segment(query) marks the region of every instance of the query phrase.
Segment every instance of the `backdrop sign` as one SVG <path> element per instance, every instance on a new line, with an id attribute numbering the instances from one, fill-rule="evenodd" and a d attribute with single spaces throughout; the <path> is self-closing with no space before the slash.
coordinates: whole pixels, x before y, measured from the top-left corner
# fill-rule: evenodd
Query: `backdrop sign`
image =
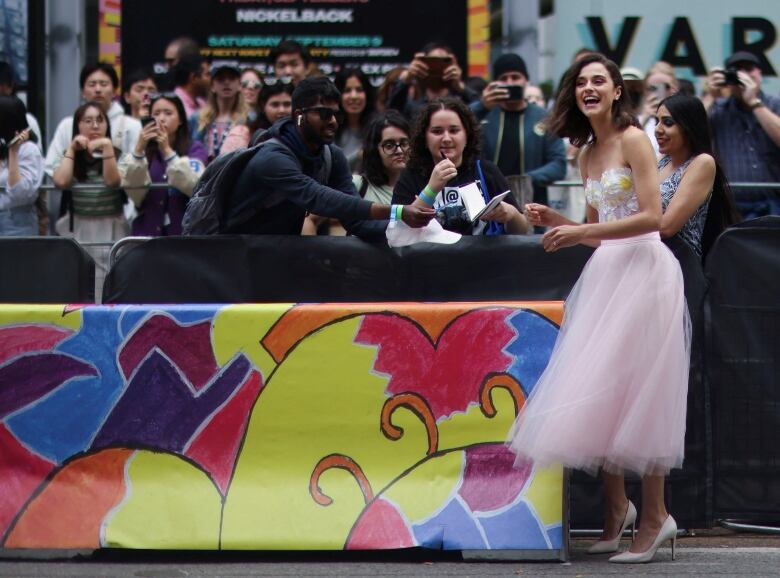
<path id="1" fill-rule="evenodd" d="M 357 65 L 376 81 L 395 67 L 409 62 L 416 51 L 430 40 L 438 39 L 449 43 L 465 70 L 467 35 L 467 0 L 461 0 L 396 0 L 392 2 L 377 0 L 322 0 L 314 1 L 276 0 L 168 0 L 156 4 L 153 11 L 140 10 L 138 0 L 125 0 L 122 4 L 122 59 L 125 70 L 162 61 L 165 46 L 172 38 L 183 35 L 192 36 L 201 44 L 203 55 L 210 59 L 229 59 L 255 66 L 265 74 L 273 72 L 269 59 L 270 51 L 284 39 L 295 40 L 308 47 L 314 59 L 324 73 L 330 74 L 347 65 Z"/>
<path id="2" fill-rule="evenodd" d="M 777 73 L 780 62 L 780 46 L 777 41 L 780 18 L 780 3 L 757 0 L 743 0 L 736 3 L 707 0 L 661 0 L 651 3 L 625 2 L 621 0 L 557 0 L 556 5 L 556 79 L 562 75 L 576 50 L 585 47 L 605 53 L 622 67 L 633 66 L 646 71 L 655 61 L 664 60 L 675 66 L 678 77 L 694 80 L 704 78 L 711 67 L 720 66 L 729 55 L 739 50 L 746 50 L 755 53 L 761 59 L 765 92 L 776 94 L 780 89 Z"/>

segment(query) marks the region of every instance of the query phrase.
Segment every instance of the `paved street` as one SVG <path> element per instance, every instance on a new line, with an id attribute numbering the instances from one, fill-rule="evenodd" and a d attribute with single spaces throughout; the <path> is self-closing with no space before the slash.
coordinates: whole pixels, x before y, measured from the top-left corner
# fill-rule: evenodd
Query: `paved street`
<path id="1" fill-rule="evenodd" d="M 156 578 L 273 576 L 370 576 L 374 578 L 389 576 L 590 576 L 618 575 L 655 576 L 661 575 L 712 576 L 777 576 L 780 572 L 780 537 L 752 534 L 735 534 L 722 529 L 678 539 L 677 561 L 672 562 L 670 548 L 663 549 L 658 556 L 659 562 L 647 565 L 619 566 L 607 563 L 607 556 L 592 557 L 584 553 L 591 541 L 579 538 L 573 541 L 572 560 L 566 563 L 463 562 L 458 554 L 420 551 L 381 553 L 169 553 L 144 552 L 100 552 L 87 559 L 55 560 L 15 560 L 6 558 L 0 561 L 0 577 Z"/>

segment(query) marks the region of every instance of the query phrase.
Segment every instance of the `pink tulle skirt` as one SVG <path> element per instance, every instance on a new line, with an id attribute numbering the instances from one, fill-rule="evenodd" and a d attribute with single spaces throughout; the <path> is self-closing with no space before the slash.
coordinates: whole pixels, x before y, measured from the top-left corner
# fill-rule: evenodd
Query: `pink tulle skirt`
<path id="1" fill-rule="evenodd" d="M 683 464 L 690 348 L 690 322 L 684 296 L 682 274 L 678 261 L 655 232 L 625 239 L 604 241 L 589 260 L 566 302 L 563 324 L 547 366 L 513 425 L 507 445 L 518 455 L 517 462 L 530 459 L 541 466 L 558 464 L 594 472 L 600 467 L 613 472 L 628 470 L 641 474 L 661 475 Z"/>

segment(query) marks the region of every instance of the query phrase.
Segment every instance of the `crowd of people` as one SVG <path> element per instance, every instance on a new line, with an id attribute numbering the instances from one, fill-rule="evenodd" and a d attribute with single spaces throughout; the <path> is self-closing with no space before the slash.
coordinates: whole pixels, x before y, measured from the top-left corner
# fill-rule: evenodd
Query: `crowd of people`
<path id="1" fill-rule="evenodd" d="M 548 253 L 582 243 L 597 248 L 566 302 L 566 319 L 546 369 L 521 412 L 508 442 L 518 459 L 602 471 L 606 500 L 604 532 L 589 553 L 616 553 L 623 533 L 640 515 L 625 493 L 623 471 L 627 469 L 642 475 L 641 527 L 629 550 L 610 559 L 616 563 L 649 562 L 661 544 L 676 537 L 676 524 L 664 505 L 665 476 L 682 462 L 691 335 L 679 265 L 660 238 L 678 235 L 696 255 L 705 258 L 717 235 L 740 219 L 780 213 L 777 188 L 755 188 L 733 192 L 728 181 L 780 183 L 780 100 L 762 92 L 760 60 L 749 52 L 737 52 L 708 76 L 704 93 L 698 97 L 667 63 L 657 62 L 644 74 L 632 67 L 622 69 L 601 54 L 582 50 L 564 75 L 552 107 L 531 83 L 525 61 L 518 54 L 502 54 L 493 64 L 490 83 L 466 78 L 452 51 L 440 42 L 426 45 L 407 66 L 389 73 L 383 85 L 375 88 L 361 69 L 345 68 L 332 80 L 319 73 L 303 46 L 284 40 L 272 53 L 275 78 L 225 62 L 205 63 L 191 42 L 178 38 L 165 52 L 171 68 L 165 80 L 143 71 L 129 73 L 122 88 L 123 107 L 115 98 L 119 83 L 114 68 L 102 62 L 85 66 L 80 77 L 83 103 L 58 125 L 43 160 L 40 136 L 0 66 L 0 235 L 34 235 L 39 231 L 40 187 L 44 172 L 65 192 L 56 232 L 85 243 L 113 242 L 127 235 L 163 236 L 183 234 L 186 208 L 200 206 L 191 196 L 207 168 L 252 153 L 229 189 L 220 192 L 226 201 L 218 232 L 245 234 L 352 234 L 368 240 L 381 240 L 392 223 L 424 228 L 435 218 L 445 229 L 467 235 L 515 235 L 537 230 Z M 556 210 L 549 201 L 547 187 L 577 170 L 587 202 L 583 216 Z M 528 191 L 514 191 L 475 220 L 467 209 L 476 194 L 485 204 L 512 188 L 513 179 L 531 184 Z"/>
<path id="2" fill-rule="evenodd" d="M 192 39 L 177 38 L 165 50 L 169 72 L 162 77 L 144 69 L 128 72 L 121 86 L 115 69 L 107 63 L 86 64 L 80 75 L 82 105 L 71 116 L 61 120 L 45 148 L 36 120 L 14 101 L 14 73 L 6 63 L 0 63 L 3 124 L 0 165 L 0 235 L 48 233 L 47 197 L 38 190 L 43 173 L 63 192 L 59 215 L 51 230 L 85 243 L 112 243 L 127 235 L 181 235 L 184 212 L 200 175 L 216 158 L 264 140 L 293 138 L 291 159 L 307 178 L 315 178 L 322 165 L 322 145 L 327 145 L 329 175 L 322 175 L 319 184 L 333 191 L 380 205 L 404 207 L 391 212 L 400 216 L 426 200 L 426 210 L 414 215 L 432 215 L 448 229 L 464 234 L 486 235 L 543 232 L 544 228 L 529 222 L 525 202 L 549 208 L 548 187 L 557 180 L 576 178 L 583 142 L 573 142 L 549 123 L 553 100 L 531 84 L 525 62 L 518 54 L 504 53 L 493 62 L 491 82 L 467 77 L 449 46 L 436 42 L 425 45 L 406 66 L 390 72 L 381 86 L 375 87 L 360 68 L 342 68 L 328 85 L 309 86 L 296 100 L 296 89 L 321 75 L 304 46 L 284 40 L 272 52 L 273 77 L 228 61 L 206 62 Z M 676 166 L 669 148 L 690 139 L 661 122 L 666 101 L 675 94 L 701 101 L 721 166 L 719 180 L 780 182 L 780 100 L 762 92 L 760 63 L 754 54 L 739 51 L 710 74 L 698 99 L 691 84 L 676 77 L 673 66 L 658 61 L 644 74 L 632 67 L 622 69 L 627 110 L 650 139 L 662 171 L 665 205 L 674 216 L 680 204 L 685 210 L 661 230 L 665 236 L 686 230 L 682 216 L 697 217 L 701 229 L 707 214 L 669 194 L 668 176 L 686 193 L 696 182 L 697 162 Z M 355 226 L 356 213 L 344 214 L 309 195 L 292 202 L 303 216 L 280 227 L 251 227 L 257 217 L 223 232 L 310 234 L 343 234 L 369 231 L 372 239 L 379 228 Z M 777 189 L 736 189 L 736 206 L 744 218 L 780 213 Z M 514 189 L 495 209 L 473 224 L 467 217 L 460 191 L 476 182 L 485 200 Z M 238 182 L 229 202 L 231 212 L 243 199 L 258 211 L 270 211 L 258 185 Z M 586 218 L 585 203 L 574 198 L 580 191 L 571 188 L 565 218 L 581 223 Z M 705 254 L 707 244 L 683 234 L 697 252 Z M 285 174 L 274 173 L 265 189 L 274 190 Z M 592 53 L 582 50 L 576 60 Z M 526 191 L 517 183 L 531 183 Z"/>

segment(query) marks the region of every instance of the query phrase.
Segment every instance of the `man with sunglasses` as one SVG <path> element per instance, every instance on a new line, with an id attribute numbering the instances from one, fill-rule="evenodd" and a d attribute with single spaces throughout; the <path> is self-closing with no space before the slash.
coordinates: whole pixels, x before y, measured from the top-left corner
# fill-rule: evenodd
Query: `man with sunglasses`
<path id="1" fill-rule="evenodd" d="M 725 61 L 725 69 L 714 69 L 707 78 L 708 94 L 702 99 L 708 108 L 715 147 L 728 179 L 733 182 L 780 182 L 780 99 L 767 95 L 761 90 L 762 78 L 761 62 L 755 54 L 739 50 Z M 733 188 L 737 207 L 745 219 L 769 215 L 780 215 L 780 188 L 754 189 Z M 718 98 L 722 91 L 729 95 L 724 98 Z"/>
<path id="2" fill-rule="evenodd" d="M 326 76 L 303 79 L 292 94 L 293 118 L 279 120 L 264 135 L 270 140 L 258 150 L 238 178 L 233 190 L 227 195 L 224 233 L 239 234 L 300 234 L 307 212 L 339 219 L 349 233 L 370 240 L 383 239 L 387 221 L 392 216 L 413 227 L 425 226 L 436 213 L 428 208 L 382 205 L 361 199 L 356 191 L 345 155 L 333 142 L 342 114 L 339 108 L 340 93 Z"/>

